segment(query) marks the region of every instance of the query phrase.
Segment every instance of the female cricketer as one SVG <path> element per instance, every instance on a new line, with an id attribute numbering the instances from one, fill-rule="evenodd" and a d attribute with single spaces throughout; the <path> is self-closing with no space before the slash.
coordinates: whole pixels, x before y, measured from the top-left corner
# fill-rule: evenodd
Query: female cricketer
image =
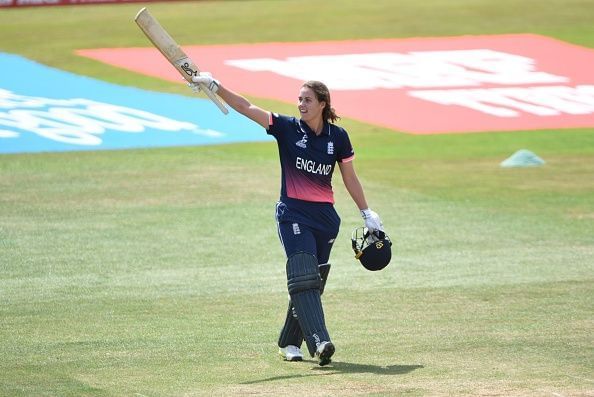
<path id="1" fill-rule="evenodd" d="M 216 93 L 233 109 L 262 126 L 277 142 L 281 167 L 281 195 L 276 207 L 276 218 L 279 237 L 287 256 L 286 268 L 288 289 L 290 300 L 285 322 L 278 341 L 279 353 L 287 361 L 299 361 L 303 359 L 300 347 L 304 339 L 311 357 L 317 357 L 319 365 L 328 365 L 335 350 L 326 327 L 321 297 L 330 267 L 328 261 L 332 247 L 339 230 L 340 219 L 334 207 L 334 200 L 331 182 L 336 163 L 339 167 L 345 187 L 361 212 L 365 225 L 371 232 L 384 229 L 379 216 L 368 207 L 364 191 L 353 166 L 354 152 L 347 133 L 344 129 L 334 124 L 338 117 L 332 107 L 328 87 L 319 81 L 308 81 L 301 86 L 298 98 L 299 118 L 272 113 L 250 103 L 247 99 L 227 88 L 209 74 L 203 72 L 194 77 L 191 86 L 196 92 L 202 83 Z"/>

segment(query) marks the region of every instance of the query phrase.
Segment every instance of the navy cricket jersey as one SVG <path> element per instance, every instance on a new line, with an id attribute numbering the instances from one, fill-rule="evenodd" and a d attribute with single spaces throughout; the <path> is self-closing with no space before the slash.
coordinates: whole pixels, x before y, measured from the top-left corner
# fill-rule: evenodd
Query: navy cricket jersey
<path id="1" fill-rule="evenodd" d="M 275 137 L 277 141 L 281 166 L 281 200 L 286 197 L 310 202 L 327 203 L 334 204 L 334 198 L 331 181 L 336 162 L 345 162 L 353 160 L 354 152 L 347 133 L 344 129 L 325 121 L 321 135 L 316 135 L 306 123 L 294 117 L 287 116 L 270 113 L 269 127 L 267 133 Z"/>

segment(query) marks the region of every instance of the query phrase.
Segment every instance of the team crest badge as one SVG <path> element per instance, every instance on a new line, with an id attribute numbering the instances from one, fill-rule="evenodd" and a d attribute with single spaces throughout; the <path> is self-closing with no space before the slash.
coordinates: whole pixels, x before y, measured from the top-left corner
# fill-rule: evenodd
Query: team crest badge
<path id="1" fill-rule="evenodd" d="M 334 154 L 334 149 L 333 142 L 328 142 L 327 150 L 327 154 L 331 155 Z"/>

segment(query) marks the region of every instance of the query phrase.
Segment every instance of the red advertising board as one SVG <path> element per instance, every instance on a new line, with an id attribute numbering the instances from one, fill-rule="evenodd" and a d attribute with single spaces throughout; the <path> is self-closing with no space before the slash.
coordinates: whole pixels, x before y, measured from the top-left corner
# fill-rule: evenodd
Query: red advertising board
<path id="1" fill-rule="evenodd" d="M 366 40 L 352 41 L 195 46 L 185 46 L 186 53 L 203 69 L 210 72 L 230 88 L 244 94 L 295 103 L 301 81 L 313 79 L 321 80 L 331 88 L 333 104 L 339 115 L 414 134 L 594 127 L 594 50 L 533 34 Z M 79 50 L 79 54 L 144 74 L 181 82 L 179 75 L 154 48 L 130 48 Z"/>

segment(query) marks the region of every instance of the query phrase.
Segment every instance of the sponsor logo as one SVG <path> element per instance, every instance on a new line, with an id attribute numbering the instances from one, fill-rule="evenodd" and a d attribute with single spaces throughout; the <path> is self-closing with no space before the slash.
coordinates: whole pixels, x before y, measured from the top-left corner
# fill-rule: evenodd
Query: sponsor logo
<path id="1" fill-rule="evenodd" d="M 271 72 L 296 79 L 306 79 L 313 69 L 333 90 L 401 89 L 405 88 L 416 89 L 443 87 L 480 86 L 486 84 L 502 84 L 507 85 L 520 84 L 560 83 L 570 81 L 567 77 L 545 72 L 537 69 L 535 60 L 531 58 L 484 48 L 477 49 L 434 51 L 392 52 L 379 52 L 371 53 L 288 57 L 280 60 L 267 58 L 235 60 L 229 61 L 231 65 L 251 70 Z M 360 77 L 353 79 L 353 74 Z"/>
<path id="2" fill-rule="evenodd" d="M 197 76 L 198 72 L 191 67 L 191 64 L 187 61 L 187 58 L 184 58 L 184 62 L 181 63 L 180 68 L 189 76 Z"/>
<path id="3" fill-rule="evenodd" d="M 335 241 L 334 237 L 332 240 L 331 238 L 328 242 L 328 244 L 333 244 Z"/>
<path id="4" fill-rule="evenodd" d="M 206 136 L 219 137 L 222 133 L 211 130 L 200 130 L 196 124 L 176 120 L 138 109 L 80 98 L 64 99 L 58 99 L 20 95 L 4 89 L 0 89 L 0 138 L 18 138 L 22 132 L 29 132 L 50 140 L 75 145 L 99 146 L 103 143 L 102 135 L 109 130 L 128 133 L 140 133 L 149 128 L 153 128 L 165 131 L 192 131 Z"/>
<path id="5" fill-rule="evenodd" d="M 300 230 L 299 225 L 298 223 L 294 223 L 292 224 L 293 230 L 294 235 L 298 235 L 301 234 Z"/>
<path id="6" fill-rule="evenodd" d="M 300 147 L 304 149 L 307 148 L 307 136 L 308 135 L 304 134 L 301 140 L 296 142 L 296 146 Z"/>
<path id="7" fill-rule="evenodd" d="M 319 337 L 315 332 L 312 336 L 314 339 L 316 347 L 320 347 L 319 346 L 321 343 L 321 341 Z"/>
<path id="8" fill-rule="evenodd" d="M 300 157 L 296 157 L 296 169 L 303 170 L 312 174 L 325 175 L 325 176 L 330 174 L 332 170 L 332 164 L 326 164 L 318 163 L 312 160 L 306 160 Z"/>

